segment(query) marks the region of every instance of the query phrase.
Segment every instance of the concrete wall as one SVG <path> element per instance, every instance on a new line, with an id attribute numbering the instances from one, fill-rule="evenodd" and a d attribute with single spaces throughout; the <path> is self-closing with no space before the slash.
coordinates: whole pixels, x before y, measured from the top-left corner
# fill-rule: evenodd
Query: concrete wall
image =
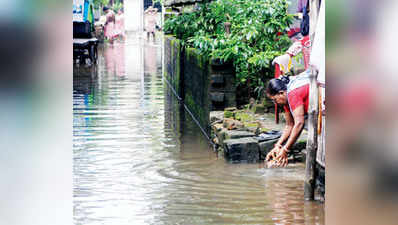
<path id="1" fill-rule="evenodd" d="M 211 109 L 210 90 L 210 80 L 209 65 L 208 60 L 204 57 L 200 55 L 196 49 L 189 48 L 185 49 L 185 53 L 183 57 L 183 67 L 184 103 L 190 110 L 208 134 L 210 134 L 210 113 Z"/>
<path id="2" fill-rule="evenodd" d="M 182 53 L 181 42 L 177 39 L 171 36 L 165 36 L 164 41 L 164 75 L 165 77 L 175 90 L 178 95 L 183 98 L 183 94 L 182 90 L 183 80 L 181 77 L 181 70 L 183 66 L 182 64 L 181 66 L 181 55 Z"/>
<path id="3" fill-rule="evenodd" d="M 209 62 L 208 58 L 204 57 L 195 49 L 191 48 L 183 49 L 180 41 L 174 37 L 170 36 L 165 36 L 164 41 L 164 75 L 167 80 L 174 89 L 177 95 L 181 97 L 188 109 L 193 113 L 195 117 L 208 134 L 210 134 L 210 111 L 218 110 L 222 110 L 227 107 L 232 107 L 236 106 L 235 72 L 231 64 L 221 64 L 214 61 Z"/>

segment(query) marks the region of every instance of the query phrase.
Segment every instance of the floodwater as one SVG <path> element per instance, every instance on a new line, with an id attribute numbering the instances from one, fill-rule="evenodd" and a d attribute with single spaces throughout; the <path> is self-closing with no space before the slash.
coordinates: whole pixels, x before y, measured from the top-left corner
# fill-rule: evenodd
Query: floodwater
<path id="1" fill-rule="evenodd" d="M 213 152 L 207 141 L 189 115 L 184 112 L 168 87 L 162 80 L 162 59 L 160 42 L 154 43 L 131 36 L 124 44 L 116 43 L 113 47 L 105 46 L 99 48 L 99 64 L 89 68 L 82 66 L 74 68 L 74 93 L 73 97 L 74 111 L 74 223 L 79 225 L 102 224 L 110 225 L 169 224 L 185 224 L 189 225 L 216 224 L 324 224 L 324 206 L 318 202 L 303 202 L 303 190 L 304 168 L 301 164 L 283 169 L 264 169 L 262 164 L 230 164 Z"/>

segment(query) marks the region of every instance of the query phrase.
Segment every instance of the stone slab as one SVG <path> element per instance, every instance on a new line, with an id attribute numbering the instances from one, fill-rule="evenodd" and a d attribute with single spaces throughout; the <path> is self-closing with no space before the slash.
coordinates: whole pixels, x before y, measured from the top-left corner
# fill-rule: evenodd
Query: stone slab
<path id="1" fill-rule="evenodd" d="M 251 137 L 255 136 L 255 134 L 247 131 L 233 130 L 227 130 L 225 134 L 225 138 L 228 139 L 238 139 L 242 138 Z M 256 141 L 258 142 L 257 139 Z"/>
<path id="2" fill-rule="evenodd" d="M 265 159 L 266 155 L 274 148 L 274 146 L 278 140 L 279 139 L 275 139 L 267 141 L 266 141 L 259 143 L 259 147 L 260 155 L 261 159 Z"/>
<path id="3" fill-rule="evenodd" d="M 225 135 L 228 130 L 226 128 L 222 128 L 216 132 L 215 132 L 217 139 L 218 137 L 219 143 L 222 147 L 225 139 Z"/>
<path id="4" fill-rule="evenodd" d="M 235 130 L 244 128 L 244 124 L 239 121 L 235 120 L 231 118 L 225 118 L 223 121 L 223 127 L 228 129 L 229 130 Z"/>
<path id="5" fill-rule="evenodd" d="M 256 139 L 252 138 L 248 138 L 232 139 L 224 141 L 224 157 L 228 160 L 234 162 L 240 162 L 255 163 L 259 162 L 259 147 L 258 142 Z"/>
<path id="6" fill-rule="evenodd" d="M 223 128 L 223 124 L 222 123 L 218 123 L 213 125 L 212 126 L 213 132 L 218 133 L 216 132 L 220 132 Z"/>
<path id="7" fill-rule="evenodd" d="M 274 148 L 274 146 L 278 140 L 279 139 L 273 139 L 275 140 L 271 140 L 259 143 L 260 159 L 265 159 L 266 155 Z M 298 141 L 291 147 L 290 151 L 295 155 L 301 152 L 305 149 L 306 145 L 306 143 L 302 141 Z"/>
<path id="8" fill-rule="evenodd" d="M 224 118 L 224 112 L 222 111 L 211 111 L 210 114 L 210 121 L 211 123 L 225 119 Z"/>
<path id="9" fill-rule="evenodd" d="M 227 107 L 229 108 L 225 108 L 224 111 L 228 111 L 232 112 L 237 110 L 237 108 L 235 107 Z"/>

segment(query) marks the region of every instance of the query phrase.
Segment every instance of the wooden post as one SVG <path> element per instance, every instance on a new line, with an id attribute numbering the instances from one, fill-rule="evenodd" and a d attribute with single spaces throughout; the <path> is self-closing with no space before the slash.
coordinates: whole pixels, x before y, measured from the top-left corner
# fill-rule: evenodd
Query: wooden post
<path id="1" fill-rule="evenodd" d="M 275 70 L 274 77 L 276 78 L 280 78 L 278 77 L 282 74 L 281 73 L 280 67 L 278 63 L 275 63 Z M 278 124 L 279 124 L 279 115 L 278 106 L 275 102 L 275 123 Z"/>
<path id="2" fill-rule="evenodd" d="M 317 124 L 318 116 L 318 86 L 317 81 L 318 71 L 311 67 L 309 96 L 308 129 L 307 149 L 306 164 L 305 176 L 304 193 L 304 197 L 306 201 L 314 200 L 315 186 L 315 169 L 317 146 L 317 137 L 318 131 L 317 133 L 318 122 Z"/>
<path id="3" fill-rule="evenodd" d="M 228 37 L 230 35 L 231 31 L 230 32 L 231 24 L 230 22 L 224 22 L 224 26 L 225 32 L 227 35 Z"/>

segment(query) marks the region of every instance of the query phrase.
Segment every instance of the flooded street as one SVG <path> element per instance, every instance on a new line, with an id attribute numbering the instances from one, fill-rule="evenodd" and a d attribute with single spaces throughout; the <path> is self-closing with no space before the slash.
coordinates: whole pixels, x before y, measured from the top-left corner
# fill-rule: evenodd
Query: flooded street
<path id="1" fill-rule="evenodd" d="M 283 169 L 264 169 L 262 164 L 230 164 L 213 152 L 207 140 L 188 114 L 183 109 L 162 79 L 162 51 L 161 42 L 153 43 L 131 35 L 124 43 L 115 43 L 113 47 L 106 45 L 99 48 L 99 64 L 88 69 L 84 65 L 74 68 L 74 90 L 73 101 L 74 123 L 74 192 L 74 223 L 79 225 L 102 224 L 110 225 L 167 224 L 185 224 L 189 225 L 214 224 L 324 224 L 324 205 L 316 202 L 304 202 L 303 182 L 304 178 L 304 165 L 297 165 Z"/>

